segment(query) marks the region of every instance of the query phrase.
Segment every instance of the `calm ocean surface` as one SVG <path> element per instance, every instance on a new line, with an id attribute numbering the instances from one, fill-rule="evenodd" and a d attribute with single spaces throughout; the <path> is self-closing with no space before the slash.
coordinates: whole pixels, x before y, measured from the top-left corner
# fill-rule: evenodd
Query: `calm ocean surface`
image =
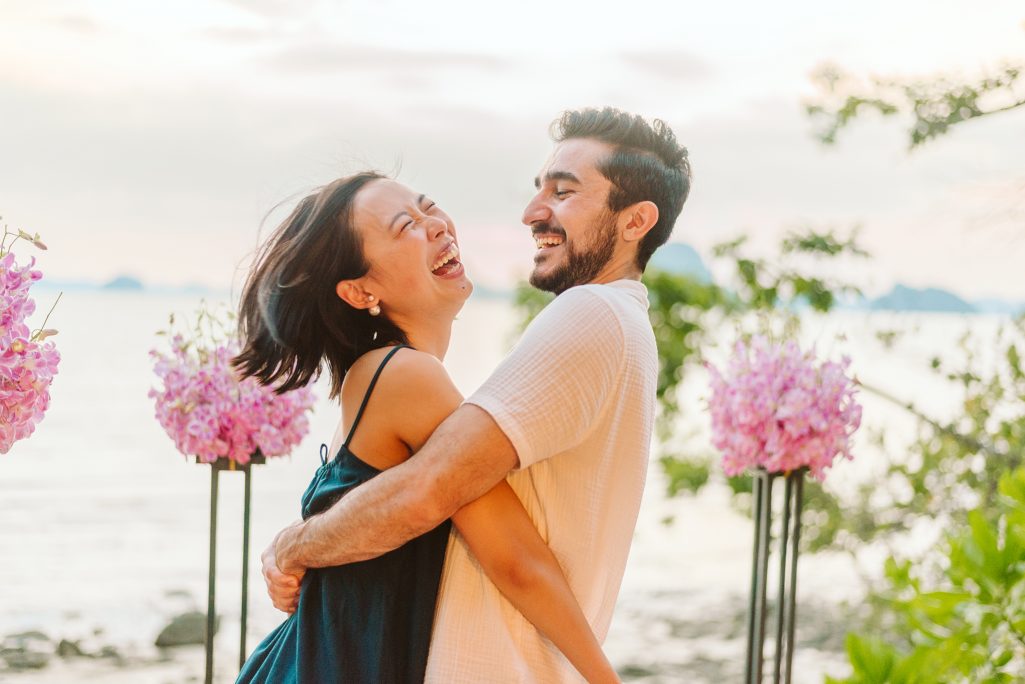
<path id="1" fill-rule="evenodd" d="M 210 470 L 185 461 L 156 422 L 147 392 L 155 381 L 148 353 L 170 313 L 191 314 L 199 297 L 73 291 L 65 294 L 50 321 L 63 359 L 52 389 L 52 406 L 34 435 L 0 458 L 0 636 L 24 629 L 39 629 L 53 638 L 101 638 L 127 653 L 150 654 L 156 634 L 173 613 L 192 606 L 205 611 Z M 735 610 L 745 602 L 750 560 L 751 523 L 732 509 L 722 486 L 711 486 L 698 497 L 667 499 L 657 465 L 652 468 L 629 565 L 606 650 L 616 664 L 630 669 L 636 682 L 703 681 L 701 663 L 742 659 L 744 636 L 732 626 L 705 630 L 701 624 L 736 621 Z M 824 355 L 852 354 L 857 374 L 940 416 L 956 407 L 957 396 L 924 369 L 930 354 L 955 349 L 957 339 L 969 326 L 982 337 L 992 336 L 1000 318 L 933 315 L 905 316 L 842 312 L 808 326 L 808 337 Z M 254 470 L 249 649 L 282 618 L 265 598 L 257 557 L 277 529 L 298 517 L 298 498 L 319 463 L 318 446 L 331 440 L 338 416 L 321 382 L 310 434 L 290 458 L 277 459 Z M 515 315 L 506 301 L 472 300 L 457 321 L 446 365 L 463 393 L 470 393 L 499 361 L 512 340 Z M 218 610 L 224 616 L 218 638 L 218 667 L 222 681 L 232 681 L 237 650 L 241 562 L 242 476 L 222 474 L 217 582 Z M 813 610 L 859 596 L 860 582 L 848 557 L 822 555 L 801 559 L 800 600 Z M 798 681 L 821 681 L 822 673 L 843 674 L 841 657 L 809 647 L 797 650 Z M 913 433 L 914 421 L 882 401 L 864 395 L 865 425 L 884 425 L 903 437 Z M 838 482 L 869 476 L 882 466 L 866 444 L 855 462 L 839 464 L 830 479 Z M 873 332 L 902 322 L 913 330 L 899 351 L 883 356 Z M 696 382 L 686 391 L 684 422 L 702 427 L 703 382 Z M 0 673 L 0 682 L 67 681 L 69 669 L 26 674 Z M 201 649 L 186 656 L 188 677 L 202 672 Z M 36 305 L 44 313 L 53 299 L 51 293 L 39 292 Z M 879 566 L 878 554 L 867 551 L 864 567 Z M 138 675 L 133 681 L 182 681 Z M 82 680 L 115 681 L 101 673 Z M 833 343 L 835 333 L 846 333 L 847 342 Z"/>

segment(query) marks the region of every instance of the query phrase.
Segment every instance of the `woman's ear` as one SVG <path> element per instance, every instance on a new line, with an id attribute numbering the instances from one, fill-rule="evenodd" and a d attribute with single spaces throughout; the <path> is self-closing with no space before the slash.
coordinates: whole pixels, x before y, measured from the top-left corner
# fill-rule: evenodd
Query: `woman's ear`
<path id="1" fill-rule="evenodd" d="M 621 232 L 623 239 L 629 242 L 641 240 L 654 226 L 658 222 L 659 212 L 657 205 L 650 201 L 645 200 L 634 204 L 624 209 L 621 215 L 625 223 Z"/>
<path id="2" fill-rule="evenodd" d="M 345 280 L 339 281 L 336 285 L 336 292 L 339 298 L 355 309 L 368 309 L 376 303 L 376 298 L 365 290 L 361 281 L 362 279 L 355 280 Z"/>

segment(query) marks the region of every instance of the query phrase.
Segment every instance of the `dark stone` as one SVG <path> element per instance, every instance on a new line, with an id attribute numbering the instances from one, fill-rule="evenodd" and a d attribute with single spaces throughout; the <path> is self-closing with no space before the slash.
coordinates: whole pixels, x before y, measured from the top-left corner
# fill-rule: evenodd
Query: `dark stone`
<path id="1" fill-rule="evenodd" d="M 206 641 L 206 628 L 207 616 L 203 613 L 196 611 L 190 611 L 174 617 L 168 625 L 161 631 L 156 640 L 155 645 L 160 648 L 187 645 L 204 645 Z M 219 627 L 220 617 L 215 618 L 214 631 L 215 635 Z"/>
<path id="2" fill-rule="evenodd" d="M 52 640 L 45 634 L 39 631 L 33 630 L 9 635 L 3 639 L 3 645 L 0 649 L 0 657 L 10 669 L 19 670 L 40 669 L 47 666 L 53 654 Z"/>
<path id="3" fill-rule="evenodd" d="M 77 641 L 71 641 L 67 639 L 61 639 L 57 646 L 56 651 L 57 655 L 63 658 L 73 657 L 77 657 L 86 655 Z"/>
<path id="4" fill-rule="evenodd" d="M 4 649 L 0 651 L 0 656 L 6 663 L 9 668 L 13 670 L 20 670 L 41 669 L 46 667 L 49 663 L 52 654 L 44 652 L 25 649 Z"/>

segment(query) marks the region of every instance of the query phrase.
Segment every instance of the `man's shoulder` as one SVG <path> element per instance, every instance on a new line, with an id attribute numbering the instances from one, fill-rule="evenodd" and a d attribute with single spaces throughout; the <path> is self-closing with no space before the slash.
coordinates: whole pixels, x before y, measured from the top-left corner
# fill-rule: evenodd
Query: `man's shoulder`
<path id="1" fill-rule="evenodd" d="M 591 283 L 573 286 L 557 296 L 550 306 L 557 309 L 569 307 L 590 307 L 617 312 L 624 308 L 646 310 L 646 287 L 638 281 L 623 281 L 605 284 Z"/>

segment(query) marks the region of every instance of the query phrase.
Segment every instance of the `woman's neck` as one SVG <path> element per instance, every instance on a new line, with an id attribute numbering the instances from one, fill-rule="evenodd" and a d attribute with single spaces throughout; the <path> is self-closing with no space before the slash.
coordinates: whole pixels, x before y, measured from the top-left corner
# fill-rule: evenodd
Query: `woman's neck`
<path id="1" fill-rule="evenodd" d="M 435 356 L 439 361 L 443 361 L 448 349 L 450 341 L 452 324 L 454 317 L 445 316 L 440 319 L 409 321 L 395 321 L 396 325 L 405 332 L 409 345 L 418 350 Z"/>

